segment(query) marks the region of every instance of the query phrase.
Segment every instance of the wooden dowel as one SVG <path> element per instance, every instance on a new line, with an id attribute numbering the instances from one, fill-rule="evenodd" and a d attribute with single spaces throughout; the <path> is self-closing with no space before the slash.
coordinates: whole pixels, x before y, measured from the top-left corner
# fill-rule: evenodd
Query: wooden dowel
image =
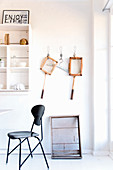
<path id="1" fill-rule="evenodd" d="M 75 77 L 74 75 L 73 77 L 73 82 L 71 94 L 71 100 L 73 100 L 74 90 Z"/>
<path id="2" fill-rule="evenodd" d="M 83 58 L 81 58 L 81 74 L 82 76 L 83 64 Z"/>
<path id="3" fill-rule="evenodd" d="M 46 78 L 46 73 L 45 75 L 44 82 L 42 91 L 41 95 L 41 99 L 43 99 L 44 91 L 45 82 Z"/>
<path id="4" fill-rule="evenodd" d="M 42 69 L 45 64 L 47 60 L 47 57 L 45 57 L 44 60 L 41 65 L 40 67 L 41 71 Z"/>
<path id="5" fill-rule="evenodd" d="M 49 56 L 48 57 L 48 58 L 57 63 L 59 63 L 57 61 Z"/>

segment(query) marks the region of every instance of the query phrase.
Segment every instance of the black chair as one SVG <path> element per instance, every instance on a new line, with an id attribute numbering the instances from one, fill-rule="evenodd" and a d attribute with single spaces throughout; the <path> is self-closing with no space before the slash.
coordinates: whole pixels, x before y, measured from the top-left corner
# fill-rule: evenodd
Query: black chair
<path id="1" fill-rule="evenodd" d="M 20 131 L 12 132 L 8 133 L 9 141 L 8 140 L 8 145 L 7 154 L 6 163 L 8 163 L 8 157 L 15 149 L 19 147 L 19 170 L 20 170 L 22 166 L 29 157 L 29 156 L 33 157 L 32 152 L 33 154 L 33 152 L 38 146 L 39 144 L 40 146 L 45 160 L 48 170 L 49 168 L 49 166 L 45 155 L 44 150 L 41 143 L 43 139 L 43 134 L 42 121 L 42 117 L 44 113 L 45 109 L 46 108 L 42 105 L 37 105 L 35 106 L 31 109 L 31 110 L 33 117 L 34 115 L 34 119 L 31 129 L 31 131 Z M 21 144 L 25 141 L 27 140 L 28 146 L 30 152 L 27 157 L 26 157 L 22 163 L 21 162 Z M 17 139 L 19 140 L 19 144 L 12 150 L 9 152 L 10 143 L 10 139 L 14 139 L 13 140 Z M 37 145 L 35 146 L 33 150 L 32 151 L 30 146 L 29 139 L 30 138 L 33 137 L 37 139 L 38 141 Z M 41 139 L 39 138 L 39 134 L 34 132 L 33 133 L 33 129 L 34 125 L 40 126 L 41 128 Z"/>

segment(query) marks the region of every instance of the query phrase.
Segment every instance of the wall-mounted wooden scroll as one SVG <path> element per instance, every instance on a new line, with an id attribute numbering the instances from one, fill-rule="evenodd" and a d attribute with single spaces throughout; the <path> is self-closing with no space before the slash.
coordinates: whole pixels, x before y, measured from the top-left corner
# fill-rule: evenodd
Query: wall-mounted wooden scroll
<path id="1" fill-rule="evenodd" d="M 45 74 L 45 77 L 42 91 L 41 98 L 43 98 L 44 92 L 44 88 L 45 84 L 46 74 L 51 75 L 55 68 L 58 62 L 52 58 L 48 55 L 43 61 L 40 68 Z"/>
<path id="2" fill-rule="evenodd" d="M 82 76 L 83 61 L 83 58 L 81 57 L 70 57 L 69 60 L 69 75 L 72 76 L 73 76 L 73 82 L 71 94 L 71 99 L 73 99 L 74 89 L 74 84 L 76 75 L 77 76 Z"/>

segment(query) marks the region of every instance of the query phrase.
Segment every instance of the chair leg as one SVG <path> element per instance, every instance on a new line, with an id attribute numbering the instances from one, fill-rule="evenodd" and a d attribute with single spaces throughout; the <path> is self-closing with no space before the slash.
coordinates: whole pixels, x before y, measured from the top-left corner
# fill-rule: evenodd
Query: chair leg
<path id="1" fill-rule="evenodd" d="M 8 143 L 7 153 L 6 164 L 8 163 L 9 150 L 10 144 L 10 137 Z"/>
<path id="2" fill-rule="evenodd" d="M 33 157 L 30 145 L 28 137 L 27 140 L 30 152 L 31 156 L 32 157 Z"/>
<path id="3" fill-rule="evenodd" d="M 21 170 L 21 139 L 19 139 L 20 143 L 19 154 L 19 170 Z"/>
<path id="4" fill-rule="evenodd" d="M 46 156 L 45 155 L 44 150 L 42 146 L 41 141 L 39 141 L 43 155 L 48 169 L 49 169 L 49 167 Z"/>

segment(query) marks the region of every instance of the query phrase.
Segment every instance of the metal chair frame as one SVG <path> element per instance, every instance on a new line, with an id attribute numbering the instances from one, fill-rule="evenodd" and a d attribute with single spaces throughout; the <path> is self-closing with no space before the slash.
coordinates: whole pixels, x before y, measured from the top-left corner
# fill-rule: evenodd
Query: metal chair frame
<path id="1" fill-rule="evenodd" d="M 33 157 L 32 152 L 33 154 L 34 150 L 38 147 L 39 144 L 40 146 L 44 157 L 48 170 L 49 168 L 49 167 L 46 156 L 45 157 L 45 153 L 41 142 L 42 142 L 43 138 L 43 131 L 42 122 L 42 118 L 41 121 L 41 139 L 40 139 L 36 136 L 32 136 L 32 132 L 34 125 L 34 121 L 31 128 L 31 136 L 30 137 L 33 137 L 37 139 L 38 140 L 38 144 L 34 147 L 35 148 L 31 150 L 31 148 L 30 143 L 28 138 L 30 138 L 28 137 L 27 137 L 22 140 L 20 139 L 22 138 L 16 138 L 19 139 L 19 144 L 15 147 L 9 152 L 10 143 L 10 139 L 11 139 L 9 136 L 8 147 L 7 152 L 6 163 L 8 163 L 8 158 L 11 153 L 16 149 L 19 147 L 19 170 L 21 170 L 22 165 L 23 165 L 30 156 Z M 27 140 L 30 153 L 28 155 L 23 161 L 22 163 L 21 160 L 21 144 L 26 141 Z"/>

